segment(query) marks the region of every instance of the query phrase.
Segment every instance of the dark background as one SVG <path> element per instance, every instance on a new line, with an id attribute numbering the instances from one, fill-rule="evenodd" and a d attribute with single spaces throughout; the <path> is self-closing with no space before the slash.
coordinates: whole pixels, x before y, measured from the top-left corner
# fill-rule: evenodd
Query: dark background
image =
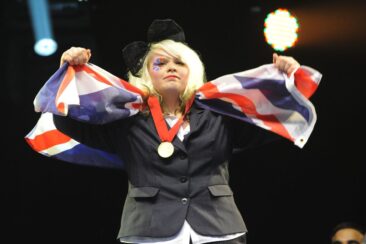
<path id="1" fill-rule="evenodd" d="M 263 25 L 266 14 L 280 7 L 286 8 L 297 17 L 300 24 L 299 41 L 295 47 L 285 51 L 283 55 L 293 56 L 302 64 L 310 66 L 322 72 L 323 78 L 317 91 L 311 99 L 317 110 L 318 122 L 306 146 L 302 150 L 284 140 L 235 157 L 231 165 L 231 184 L 237 204 L 249 229 L 249 244 L 277 243 L 283 244 L 304 243 L 329 243 L 330 230 L 338 223 L 347 220 L 366 225 L 365 196 L 365 122 L 362 115 L 365 109 L 365 85 L 366 25 L 364 19 L 366 4 L 361 1 L 148 1 L 50 1 L 54 33 L 59 45 L 57 53 L 48 57 L 37 56 L 33 50 L 34 39 L 26 2 L 22 0 L 2 1 L 1 13 L 1 54 L 2 114 L 1 119 L 3 128 L 1 162 L 1 220 L 6 227 L 1 229 L 1 243 L 57 243 L 104 244 L 115 243 L 123 204 L 127 189 L 127 178 L 126 173 L 112 170 L 78 166 L 47 158 L 32 151 L 23 138 L 34 126 L 39 116 L 34 111 L 32 102 L 37 92 L 48 78 L 57 70 L 62 52 L 72 46 L 80 46 L 92 49 L 92 62 L 112 73 L 123 78 L 126 70 L 122 61 L 121 49 L 128 43 L 135 40 L 145 40 L 147 28 L 154 18 L 173 18 L 184 28 L 188 42 L 192 48 L 199 51 L 205 64 L 209 80 L 222 75 L 252 68 L 271 62 L 273 50 L 265 41 L 263 35 Z"/>

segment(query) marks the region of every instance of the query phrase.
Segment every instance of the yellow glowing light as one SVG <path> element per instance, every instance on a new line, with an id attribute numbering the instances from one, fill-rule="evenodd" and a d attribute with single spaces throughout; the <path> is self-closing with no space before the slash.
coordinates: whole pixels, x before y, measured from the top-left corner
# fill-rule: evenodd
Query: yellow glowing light
<path id="1" fill-rule="evenodd" d="M 267 43 L 271 45 L 275 50 L 279 51 L 283 51 L 290 47 L 294 46 L 298 38 L 298 34 L 297 33 L 299 26 L 296 18 L 290 14 L 288 10 L 284 9 L 277 9 L 277 10 L 267 15 L 264 26 L 264 33 Z"/>

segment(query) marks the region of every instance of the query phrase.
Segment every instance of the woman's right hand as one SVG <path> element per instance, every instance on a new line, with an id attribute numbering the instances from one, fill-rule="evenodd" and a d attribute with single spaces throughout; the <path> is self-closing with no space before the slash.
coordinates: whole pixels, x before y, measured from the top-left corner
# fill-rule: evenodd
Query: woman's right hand
<path id="1" fill-rule="evenodd" d="M 91 56 L 91 50 L 80 47 L 71 47 L 71 48 L 67 50 L 62 54 L 60 62 L 60 66 L 61 66 L 66 62 L 67 62 L 71 65 L 80 65 L 84 64 L 88 62 Z"/>

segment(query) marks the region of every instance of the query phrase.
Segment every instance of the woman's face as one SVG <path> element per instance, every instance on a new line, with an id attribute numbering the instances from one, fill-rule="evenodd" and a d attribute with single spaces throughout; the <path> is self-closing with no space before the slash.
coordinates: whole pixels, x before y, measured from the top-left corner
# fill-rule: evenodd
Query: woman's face
<path id="1" fill-rule="evenodd" d="M 172 56 L 165 52 L 161 50 L 157 53 L 152 54 L 148 62 L 148 69 L 152 82 L 154 88 L 159 94 L 164 95 L 169 93 L 174 94 L 172 93 L 182 94 L 186 88 L 189 74 L 188 66 L 179 59 Z"/>

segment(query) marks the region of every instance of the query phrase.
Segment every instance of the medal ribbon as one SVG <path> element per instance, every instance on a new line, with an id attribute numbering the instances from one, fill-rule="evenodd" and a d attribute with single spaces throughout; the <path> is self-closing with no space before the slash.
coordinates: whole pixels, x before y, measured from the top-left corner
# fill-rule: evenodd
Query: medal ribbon
<path id="1" fill-rule="evenodd" d="M 172 142 L 178 131 L 180 127 L 183 122 L 183 120 L 193 103 L 195 96 L 193 95 L 191 99 L 186 103 L 185 111 L 173 127 L 169 130 L 168 131 L 168 127 L 166 124 L 160 104 L 158 98 L 155 96 L 149 96 L 148 100 L 148 104 L 152 115 L 155 126 L 159 136 L 162 142 Z"/>

